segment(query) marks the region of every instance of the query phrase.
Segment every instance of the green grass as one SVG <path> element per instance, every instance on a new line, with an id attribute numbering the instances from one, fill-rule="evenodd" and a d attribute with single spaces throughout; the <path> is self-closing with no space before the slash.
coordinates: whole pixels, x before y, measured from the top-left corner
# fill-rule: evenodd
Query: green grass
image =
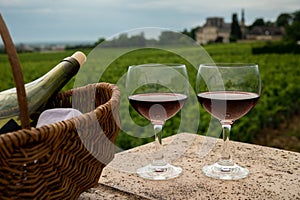
<path id="1" fill-rule="evenodd" d="M 255 141 L 255 138 L 259 138 L 262 129 L 276 129 L 284 122 L 291 119 L 295 115 L 299 115 L 300 111 L 300 57 L 293 54 L 268 54 L 252 55 L 251 50 L 252 47 L 262 45 L 262 43 L 236 43 L 232 44 L 218 44 L 203 46 L 215 62 L 242 62 L 257 63 L 260 69 L 262 80 L 262 94 L 260 100 L 253 110 L 234 124 L 231 138 L 238 141 L 249 142 Z M 171 51 L 167 51 L 155 49 L 144 49 L 132 51 L 125 49 L 106 49 L 102 51 L 98 58 L 94 55 L 89 54 L 87 65 L 83 65 L 84 74 L 80 78 L 88 82 L 95 76 L 102 81 L 120 84 L 124 83 L 122 76 L 126 73 L 128 66 L 132 65 L 152 62 L 173 63 L 183 63 L 187 65 L 191 86 L 194 87 L 197 72 L 195 63 L 200 62 L 199 47 L 181 48 L 174 47 Z M 122 93 L 122 97 L 120 113 L 123 127 L 117 139 L 117 145 L 121 148 L 126 149 L 146 143 L 154 139 L 148 135 L 152 130 L 148 122 L 144 120 L 130 108 L 126 99 L 126 92 L 121 85 Z M 188 131 L 195 130 L 195 123 L 199 121 L 196 130 L 199 134 L 207 134 L 208 128 L 211 118 L 195 101 L 191 100 L 184 113 L 180 113 L 173 118 L 167 121 L 164 130 L 164 136 L 171 135 L 179 131 Z M 19 54 L 25 82 L 29 82 L 39 77 L 48 71 L 58 63 L 63 58 L 71 55 L 75 51 L 64 51 L 66 52 L 46 53 L 25 53 Z M 2 72 L 0 76 L 1 83 L 0 90 L 14 87 L 11 71 L 6 54 L 0 54 L 0 63 Z M 220 132 L 218 124 L 216 123 L 209 134 L 215 134 Z M 63 90 L 69 89 L 73 87 L 74 80 L 73 78 Z M 98 70 L 102 68 L 107 67 L 102 76 L 97 76 Z M 300 139 L 300 132 L 286 133 Z M 116 58 L 110 57 L 112 55 L 117 55 L 121 52 L 128 52 Z M 184 128 L 180 127 L 181 117 L 184 117 Z M 96 64 L 97 59 L 101 59 L 102 67 Z M 133 137 L 138 133 L 142 138 Z M 90 50 L 83 50 L 87 55 Z M 200 116 L 196 111 L 200 110 Z M 132 120 L 129 114 L 134 116 Z M 93 59 L 96 59 L 94 64 Z"/>

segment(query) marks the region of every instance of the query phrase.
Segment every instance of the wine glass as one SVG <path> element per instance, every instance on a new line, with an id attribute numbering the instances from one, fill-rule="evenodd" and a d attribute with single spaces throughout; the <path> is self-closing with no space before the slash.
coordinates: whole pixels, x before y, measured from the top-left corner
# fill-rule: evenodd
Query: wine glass
<path id="1" fill-rule="evenodd" d="M 129 66 L 126 79 L 126 88 L 129 101 L 132 106 L 138 113 L 151 122 L 154 128 L 155 144 L 156 150 L 151 163 L 137 170 L 137 174 L 145 179 L 158 180 L 165 180 L 177 177 L 181 174 L 182 170 L 181 168 L 172 165 L 166 162 L 162 149 L 162 129 L 165 122 L 176 114 L 184 105 L 188 97 L 189 89 L 189 85 L 187 71 L 185 65 L 179 64 L 142 64 L 144 65 Z"/>
<path id="2" fill-rule="evenodd" d="M 256 104 L 260 96 L 261 88 L 261 80 L 258 65 L 254 64 L 222 63 L 224 64 L 204 64 L 200 65 L 197 76 L 196 88 L 198 100 L 204 109 L 214 117 L 218 119 L 222 125 L 223 145 L 221 156 L 217 162 L 213 164 L 204 166 L 202 170 L 206 176 L 218 179 L 229 180 L 235 180 L 247 177 L 249 173 L 249 170 L 234 163 L 230 154 L 229 140 L 231 127 L 234 122 L 249 112 Z"/>

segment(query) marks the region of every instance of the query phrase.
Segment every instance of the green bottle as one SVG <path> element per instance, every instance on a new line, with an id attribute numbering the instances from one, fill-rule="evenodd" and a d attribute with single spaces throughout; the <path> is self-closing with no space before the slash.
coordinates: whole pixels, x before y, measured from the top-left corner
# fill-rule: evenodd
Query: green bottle
<path id="1" fill-rule="evenodd" d="M 29 113 L 31 115 L 43 110 L 49 99 L 59 92 L 72 77 L 78 72 L 80 68 L 86 60 L 85 54 L 79 51 L 70 56 L 65 58 L 59 63 L 51 70 L 47 73 L 41 77 L 29 83 L 25 84 L 25 89 L 27 98 Z M 19 110 L 17 96 L 16 92 L 16 88 L 12 88 L 7 90 L 0 92 L 0 127 L 2 127 L 5 123 L 11 119 L 14 119 L 20 125 L 19 114 Z"/>

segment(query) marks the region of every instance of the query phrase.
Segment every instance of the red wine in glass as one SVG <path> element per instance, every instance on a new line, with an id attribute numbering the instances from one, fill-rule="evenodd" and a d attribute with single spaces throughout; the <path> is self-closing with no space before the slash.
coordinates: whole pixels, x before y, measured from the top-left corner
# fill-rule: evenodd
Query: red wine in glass
<path id="1" fill-rule="evenodd" d="M 168 64 L 150 63 L 139 65 L 129 66 L 126 78 L 126 89 L 129 101 L 133 108 L 142 116 L 151 122 L 154 130 L 155 152 L 154 151 L 152 162 L 137 169 L 137 174 L 143 178 L 153 180 L 166 180 L 176 178 L 182 173 L 182 168 L 171 164 L 164 158 L 162 139 L 163 127 L 166 121 L 175 115 L 184 106 L 189 94 L 189 86 L 187 70 L 185 65 L 181 64 Z"/>
<path id="2" fill-rule="evenodd" d="M 231 91 L 217 91 L 215 92 L 209 92 L 199 93 L 197 96 L 199 101 L 203 108 L 213 116 L 218 119 L 224 121 L 232 122 L 240 118 L 249 112 L 256 104 L 259 98 L 259 94 L 249 92 Z"/>
<path id="3" fill-rule="evenodd" d="M 184 104 L 187 99 L 187 96 L 183 94 L 173 93 L 146 93 L 142 94 L 137 94 L 130 96 L 129 97 L 129 101 L 130 103 L 134 108 L 137 112 L 155 124 L 164 124 L 164 122 L 172 117 L 182 108 Z"/>
<path id="4" fill-rule="evenodd" d="M 230 152 L 229 140 L 231 127 L 235 121 L 247 114 L 256 104 L 260 96 L 261 88 L 261 80 L 258 65 L 250 63 L 212 63 L 208 64 L 201 64 L 198 70 L 196 87 L 198 100 L 204 109 L 214 117 L 218 119 L 222 126 L 223 143 L 222 148 L 221 155 L 217 162 L 203 166 L 202 170 L 206 176 L 218 179 L 229 180 L 236 180 L 247 177 L 250 174 L 248 169 L 237 164 L 232 160 Z"/>

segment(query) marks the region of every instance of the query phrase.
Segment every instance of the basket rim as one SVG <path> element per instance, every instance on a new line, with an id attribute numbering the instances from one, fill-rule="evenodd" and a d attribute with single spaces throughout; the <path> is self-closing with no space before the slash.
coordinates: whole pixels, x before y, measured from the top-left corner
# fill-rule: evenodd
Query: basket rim
<path id="1" fill-rule="evenodd" d="M 72 130 L 76 129 L 76 121 L 85 121 L 86 119 L 91 117 L 91 115 L 96 116 L 98 121 L 100 120 L 101 114 L 103 110 L 108 109 L 112 111 L 119 108 L 120 100 L 120 91 L 117 85 L 104 82 L 99 83 L 89 84 L 88 85 L 72 89 L 65 92 L 83 89 L 93 86 L 97 87 L 105 86 L 109 89 L 111 89 L 112 93 L 111 98 L 105 103 L 100 105 L 93 110 L 76 117 L 66 120 L 45 125 L 38 128 L 32 126 L 31 129 L 23 129 L 16 131 L 0 134 L 0 146 L 3 145 L 8 146 L 8 142 L 12 144 L 12 141 L 18 141 L 18 144 L 13 144 L 17 146 L 23 145 L 27 143 L 31 143 L 37 140 L 37 141 L 46 140 L 53 131 L 57 132 L 57 134 L 61 133 L 67 130 Z M 117 126 L 120 127 L 120 124 L 118 116 L 114 116 Z M 14 137 L 18 138 L 22 137 L 22 140 L 16 139 L 18 140 L 13 140 Z"/>

